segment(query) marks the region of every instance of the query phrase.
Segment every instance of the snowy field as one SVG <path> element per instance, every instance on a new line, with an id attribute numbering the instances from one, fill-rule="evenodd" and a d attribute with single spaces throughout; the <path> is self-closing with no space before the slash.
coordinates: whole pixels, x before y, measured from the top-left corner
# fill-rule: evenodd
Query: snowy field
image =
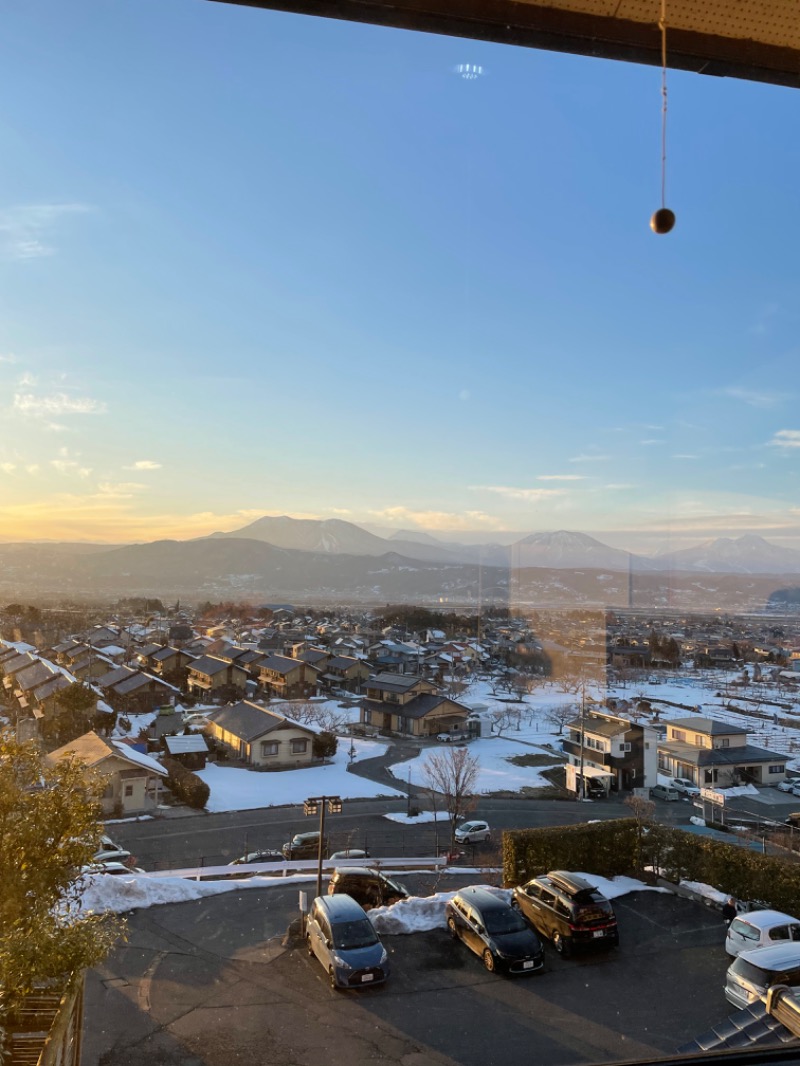
<path id="1" fill-rule="evenodd" d="M 210 786 L 210 797 L 206 809 L 213 813 L 236 810 L 245 810 L 274 806 L 302 804 L 307 797 L 313 795 L 337 795 L 344 799 L 368 798 L 382 796 L 402 797 L 406 794 L 348 772 L 350 739 L 340 738 L 338 752 L 329 764 L 285 771 L 261 772 L 212 763 L 196 773 Z M 380 756 L 386 751 L 387 744 L 354 737 L 355 760 Z"/>
<path id="2" fill-rule="evenodd" d="M 751 744 L 772 750 L 786 757 L 789 768 L 800 768 L 800 706 L 789 709 L 771 705 L 769 699 L 788 705 L 792 700 L 771 684 L 751 684 L 743 689 L 726 688 L 731 675 L 703 673 L 667 675 L 656 684 L 645 682 L 607 689 L 596 685 L 587 685 L 587 700 L 600 702 L 610 697 L 630 700 L 649 699 L 662 721 L 695 716 L 694 707 L 699 708 L 699 715 L 747 728 Z M 518 767 L 508 761 L 513 756 L 527 753 L 550 754 L 558 752 L 565 735 L 552 716 L 571 708 L 577 718 L 580 712 L 580 695 L 565 692 L 555 683 L 546 682 L 518 702 L 509 702 L 493 694 L 490 683 L 477 679 L 457 698 L 469 704 L 480 703 L 487 707 L 480 715 L 486 721 L 495 721 L 494 733 L 469 743 L 469 751 L 479 760 L 479 770 L 476 791 L 480 794 L 548 785 L 541 772 L 548 767 Z M 430 750 L 429 746 L 416 759 L 396 764 L 389 769 L 399 779 L 420 786 L 426 785 L 422 769 Z M 775 715 L 785 718 L 797 717 L 797 726 L 780 726 L 772 719 Z M 744 712 L 747 706 L 768 717 L 763 719 Z M 554 756 L 552 766 L 564 761 Z M 639 719 L 645 725 L 648 717 Z"/>

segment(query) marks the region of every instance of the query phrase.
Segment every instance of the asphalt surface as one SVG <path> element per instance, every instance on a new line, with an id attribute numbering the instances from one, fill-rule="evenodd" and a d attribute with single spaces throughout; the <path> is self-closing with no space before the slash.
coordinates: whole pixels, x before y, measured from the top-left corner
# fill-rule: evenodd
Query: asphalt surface
<path id="1" fill-rule="evenodd" d="M 515 979 L 488 973 L 464 944 L 451 941 L 445 929 L 384 938 L 392 959 L 392 976 L 384 986 L 351 992 L 332 992 L 318 960 L 309 958 L 301 940 L 285 935 L 297 908 L 297 888 L 235 891 L 194 903 L 154 907 L 129 917 L 128 938 L 87 981 L 83 1066 L 245 1066 L 284 1062 L 290 1066 L 328 1066 L 332 1060 L 360 1066 L 378 1062 L 412 1066 L 455 1063 L 476 1066 L 534 1061 L 540 1066 L 646 1058 L 669 1053 L 730 1014 L 721 989 L 728 960 L 723 951 L 723 926 L 719 912 L 665 893 L 638 892 L 614 901 L 622 938 L 618 951 L 563 959 L 547 946 L 545 973 Z M 425 895 L 436 886 L 433 876 L 405 879 L 412 890 Z M 451 889 L 476 878 L 463 875 L 438 887 Z"/>
<path id="2" fill-rule="evenodd" d="M 278 849 L 296 833 L 317 829 L 317 819 L 304 817 L 301 807 L 283 807 L 216 814 L 183 811 L 179 817 L 166 817 L 149 821 L 109 824 L 107 832 L 136 857 L 136 864 L 147 870 L 177 869 L 197 865 L 222 865 L 252 850 Z M 449 835 L 446 822 L 406 825 L 385 819 L 386 812 L 404 813 L 408 808 L 407 800 L 345 800 L 342 814 L 327 816 L 326 831 L 332 851 L 350 847 L 367 848 L 371 856 L 434 855 L 448 849 Z M 495 831 L 495 843 L 499 845 L 502 829 L 578 824 L 588 820 L 626 817 L 631 813 L 621 799 L 587 802 L 482 797 L 472 816 L 486 819 Z M 686 823 L 694 808 L 688 801 L 657 803 L 657 818 L 672 824 Z M 483 852 L 478 847 L 473 854 L 477 859 Z M 473 849 L 466 849 L 470 859 Z"/>

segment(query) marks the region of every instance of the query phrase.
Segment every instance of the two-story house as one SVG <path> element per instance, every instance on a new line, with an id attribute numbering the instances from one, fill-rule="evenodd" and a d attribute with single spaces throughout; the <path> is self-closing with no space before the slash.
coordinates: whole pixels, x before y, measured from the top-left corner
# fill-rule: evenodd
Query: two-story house
<path id="1" fill-rule="evenodd" d="M 244 692 L 248 674 L 245 669 L 234 662 L 208 655 L 203 655 L 187 664 L 187 675 L 186 686 L 191 695 L 200 695 L 207 698 L 221 694 L 226 689 L 231 688 L 240 692 Z"/>
<path id="2" fill-rule="evenodd" d="M 658 745 L 658 764 L 661 772 L 670 776 L 689 779 L 699 787 L 724 787 L 742 784 L 775 785 L 784 780 L 786 757 L 782 754 L 748 744 L 746 729 L 729 723 L 703 717 L 673 719 L 666 723 L 666 736 Z"/>
<path id="3" fill-rule="evenodd" d="M 383 730 L 422 737 L 468 730 L 469 708 L 438 692 L 435 685 L 423 678 L 399 674 L 381 673 L 366 681 L 366 697 L 361 703 L 360 719 L 363 724 Z"/>
<path id="4" fill-rule="evenodd" d="M 307 697 L 316 693 L 318 671 L 315 667 L 298 659 L 277 655 L 271 655 L 259 662 L 259 682 L 268 695 L 288 699 L 299 699 Z"/>
<path id="5" fill-rule="evenodd" d="M 657 783 L 658 735 L 651 727 L 634 723 L 626 718 L 591 708 L 587 713 L 567 723 L 568 737 L 562 741 L 562 749 L 569 758 L 566 768 L 567 788 L 579 792 L 581 768 L 585 782 L 595 781 L 607 790 L 626 791 L 636 788 L 649 788 Z"/>

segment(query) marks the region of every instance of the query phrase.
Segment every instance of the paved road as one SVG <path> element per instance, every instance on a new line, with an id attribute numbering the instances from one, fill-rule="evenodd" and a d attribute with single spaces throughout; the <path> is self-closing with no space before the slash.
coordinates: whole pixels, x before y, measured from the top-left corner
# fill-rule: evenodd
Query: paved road
<path id="1" fill-rule="evenodd" d="M 283 937 L 296 908 L 297 889 L 277 888 L 233 892 L 194 903 L 151 908 L 130 917 L 128 939 L 87 982 L 83 1066 L 261 1066 L 265 1063 L 325 1066 L 336 1060 L 355 1066 L 373 1066 L 377 1062 L 402 1066 L 485 1066 L 497 1063 L 534 1061 L 541 1066 L 645 1058 L 670 1052 L 729 1015 L 721 990 L 726 963 L 719 912 L 669 895 L 639 892 L 616 902 L 622 945 L 613 953 L 563 960 L 547 947 L 545 974 L 515 980 L 489 974 L 463 944 L 451 942 L 444 930 L 386 938 L 394 971 L 386 986 L 352 993 L 333 993 L 317 960 L 309 959 L 302 944 Z M 434 882 L 408 879 L 412 891 L 429 893 Z M 463 875 L 441 887 L 455 888 L 467 880 Z"/>
<path id="2" fill-rule="evenodd" d="M 316 819 L 304 817 L 301 807 L 281 807 L 210 815 L 201 812 L 183 817 L 109 825 L 108 832 L 131 852 L 144 869 L 165 869 L 199 865 L 221 865 L 255 848 L 278 848 L 294 834 L 316 828 Z M 410 825 L 388 821 L 384 816 L 387 812 L 404 813 L 408 806 L 406 800 L 346 800 L 342 814 L 327 817 L 326 828 L 333 851 L 349 847 L 367 847 L 372 856 L 435 854 L 448 847 L 448 831 L 445 823 Z M 624 818 L 630 812 L 621 801 L 587 802 L 497 798 L 481 798 L 475 814 L 488 820 L 498 835 L 504 829 L 576 824 L 592 819 Z M 693 809 L 689 803 L 659 804 L 658 816 L 666 820 L 686 822 Z"/>

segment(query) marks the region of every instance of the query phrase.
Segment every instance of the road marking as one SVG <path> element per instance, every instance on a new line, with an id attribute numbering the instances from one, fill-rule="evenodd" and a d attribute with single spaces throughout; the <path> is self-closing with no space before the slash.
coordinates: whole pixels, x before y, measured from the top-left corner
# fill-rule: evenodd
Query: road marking
<path id="1" fill-rule="evenodd" d="M 150 992 L 154 975 L 159 965 L 169 952 L 165 951 L 159 951 L 154 957 L 141 979 L 137 993 L 137 999 L 138 1005 L 141 1011 L 149 1014 L 151 1009 Z"/>

